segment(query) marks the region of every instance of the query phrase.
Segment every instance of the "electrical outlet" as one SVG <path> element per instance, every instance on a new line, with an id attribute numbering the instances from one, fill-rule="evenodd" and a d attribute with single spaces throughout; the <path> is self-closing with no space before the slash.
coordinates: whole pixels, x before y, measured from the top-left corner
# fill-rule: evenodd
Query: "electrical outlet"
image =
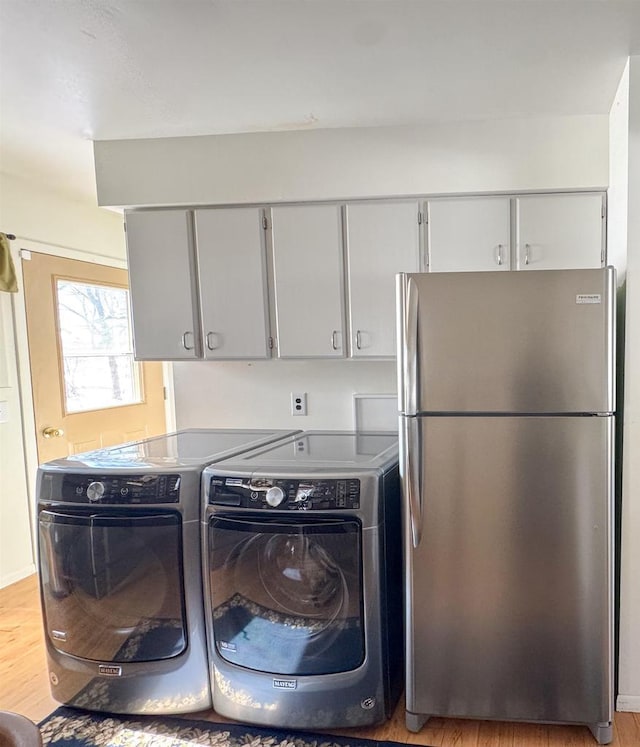
<path id="1" fill-rule="evenodd" d="M 291 392 L 291 415 L 307 415 L 307 393 L 297 393 Z"/>

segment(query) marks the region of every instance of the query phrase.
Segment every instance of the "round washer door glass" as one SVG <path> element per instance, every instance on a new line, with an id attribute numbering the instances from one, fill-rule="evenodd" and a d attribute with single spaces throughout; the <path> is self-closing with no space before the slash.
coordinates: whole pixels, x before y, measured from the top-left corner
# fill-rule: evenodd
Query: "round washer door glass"
<path id="1" fill-rule="evenodd" d="M 364 633 L 361 579 L 361 527 L 356 520 L 322 520 L 299 523 L 273 520 L 254 521 L 214 515 L 209 522 L 209 581 L 212 606 L 214 639 L 218 653 L 229 662 L 254 670 L 285 675 L 323 674 L 353 670 L 364 661 Z"/>

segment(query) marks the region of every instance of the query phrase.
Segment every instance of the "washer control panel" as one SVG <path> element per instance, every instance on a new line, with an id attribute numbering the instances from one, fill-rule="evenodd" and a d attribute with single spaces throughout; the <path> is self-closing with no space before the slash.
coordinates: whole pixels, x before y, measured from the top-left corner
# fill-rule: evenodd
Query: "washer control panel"
<path id="1" fill-rule="evenodd" d="M 282 479 L 227 477 L 212 475 L 209 482 L 209 504 L 257 509 L 300 510 L 321 510 L 354 509 L 360 508 L 360 479 Z"/>
<path id="2" fill-rule="evenodd" d="M 61 495 L 51 495 L 52 499 L 58 501 L 99 505 L 137 505 L 163 503 L 177 503 L 179 499 L 180 476 L 176 474 L 108 475 L 66 474 L 62 481 Z"/>

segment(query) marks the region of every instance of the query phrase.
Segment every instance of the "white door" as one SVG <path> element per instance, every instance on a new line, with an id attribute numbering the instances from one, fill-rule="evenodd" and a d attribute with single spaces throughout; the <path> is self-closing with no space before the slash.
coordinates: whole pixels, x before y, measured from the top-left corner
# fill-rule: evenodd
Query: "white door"
<path id="1" fill-rule="evenodd" d="M 417 200 L 399 202 L 350 204 L 346 208 L 349 308 L 350 352 L 352 357 L 393 357 L 396 353 L 395 330 L 395 275 L 399 272 L 419 272 L 419 255 L 420 249 L 418 216 L 419 204 Z"/>
<path id="2" fill-rule="evenodd" d="M 194 260 L 191 238 L 190 212 L 182 210 L 152 210 L 154 211 L 127 212 L 125 216 L 135 355 L 137 359 L 156 360 L 175 360 L 199 358 L 202 350 L 193 270 Z"/>
<path id="3" fill-rule="evenodd" d="M 525 196 L 517 198 L 517 269 L 526 270 L 597 268 L 604 265 L 604 239 L 603 194 L 584 193 L 580 194 L 568 194 Z"/>
<path id="4" fill-rule="evenodd" d="M 343 270 L 340 208 L 335 205 L 276 206 L 272 210 L 273 265 L 278 356 L 283 358 L 298 357 L 345 357 L 343 294 Z"/>
<path id="5" fill-rule="evenodd" d="M 227 209 L 199 209 L 194 212 L 204 356 L 208 359 L 247 358 L 266 358 L 270 356 L 266 286 L 266 269 L 261 209 L 256 208 L 231 208 Z"/>
<path id="6" fill-rule="evenodd" d="M 438 199 L 429 201 L 427 232 L 429 270 L 434 272 L 447 271 L 497 271 L 510 269 L 510 199 L 506 197 L 470 197 L 466 198 Z"/>

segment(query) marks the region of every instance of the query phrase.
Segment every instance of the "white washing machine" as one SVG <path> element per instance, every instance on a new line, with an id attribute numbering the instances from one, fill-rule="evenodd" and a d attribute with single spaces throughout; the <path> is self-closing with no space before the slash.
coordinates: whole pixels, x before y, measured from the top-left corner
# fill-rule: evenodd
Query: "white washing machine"
<path id="1" fill-rule="evenodd" d="M 309 431 L 215 464 L 203 471 L 203 558 L 206 618 L 214 710 L 235 720 L 278 727 L 312 729 L 370 725 L 384 721 L 392 712 L 403 686 L 403 650 L 402 555 L 397 434 L 374 434 Z"/>
<path id="2" fill-rule="evenodd" d="M 179 713 L 211 708 L 203 608 L 199 516 L 201 471 L 207 464 L 287 436 L 291 431 L 199 429 L 183 431 L 107 449 L 72 456 L 42 465 L 38 471 L 38 563 L 49 675 L 53 697 L 61 703 L 93 710 L 120 713 Z"/>

